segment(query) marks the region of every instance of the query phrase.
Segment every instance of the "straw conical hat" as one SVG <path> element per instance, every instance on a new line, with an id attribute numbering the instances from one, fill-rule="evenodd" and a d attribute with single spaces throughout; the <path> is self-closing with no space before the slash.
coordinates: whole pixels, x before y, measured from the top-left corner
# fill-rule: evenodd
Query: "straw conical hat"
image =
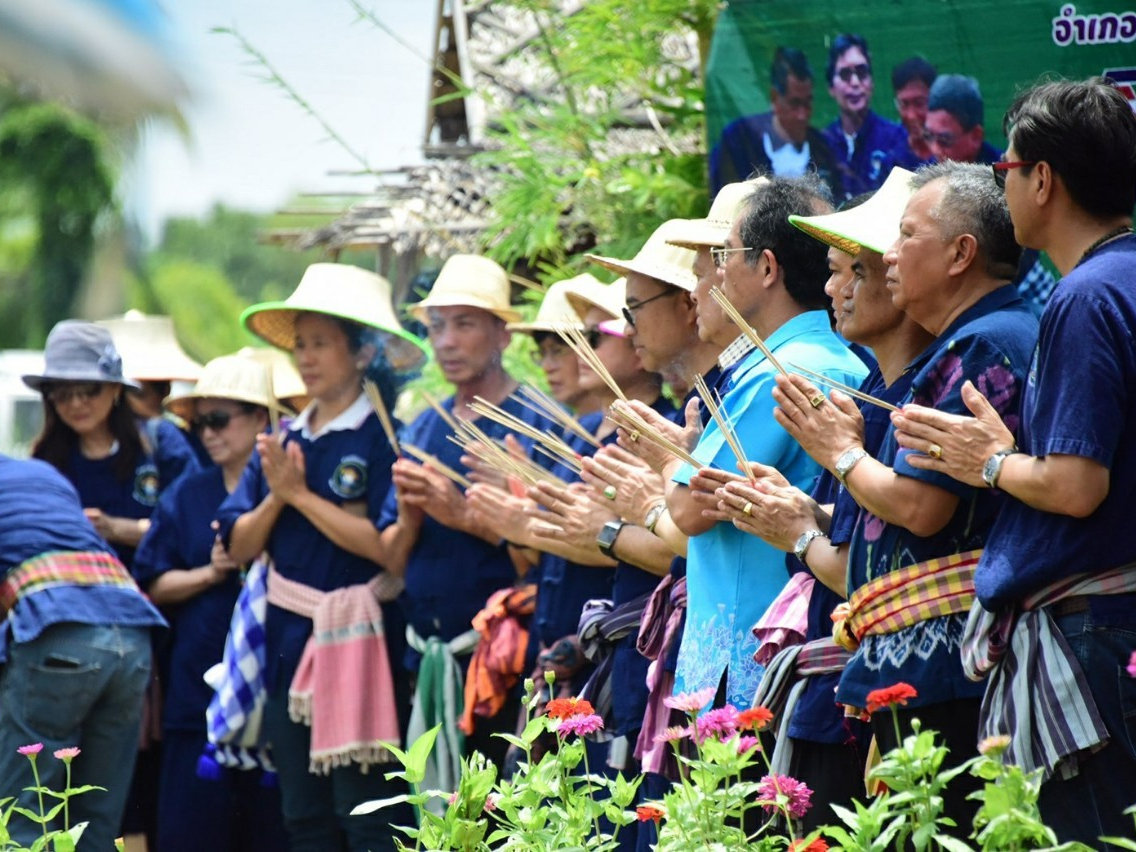
<path id="1" fill-rule="evenodd" d="M 278 400 L 297 411 L 301 411 L 310 401 L 306 387 L 290 355 L 279 349 L 266 347 L 250 347 L 241 348 L 237 354 L 246 357 L 254 358 L 265 364 L 271 371 L 273 392 Z"/>
<path id="2" fill-rule="evenodd" d="M 701 248 L 723 246 L 745 200 L 755 191 L 769 182 L 764 176 L 755 179 L 728 184 L 722 187 L 714 199 L 707 217 L 702 219 L 674 220 L 682 224 L 676 225 L 667 238 L 671 244 L 694 250 Z"/>
<path id="3" fill-rule="evenodd" d="M 102 320 L 96 323 L 108 330 L 123 361 L 123 369 L 126 376 L 137 381 L 195 381 L 201 375 L 202 365 L 185 353 L 177 340 L 172 320 L 169 316 L 147 315 L 135 309 L 123 315 Z"/>
<path id="4" fill-rule="evenodd" d="M 625 260 L 591 254 L 585 255 L 589 260 L 625 276 L 630 273 L 638 273 L 692 292 L 698 282 L 692 270 L 696 252 L 670 244 L 671 235 L 687 220 L 669 220 L 658 227 L 639 250 L 633 258 Z"/>
<path id="5" fill-rule="evenodd" d="M 555 332 L 558 326 L 566 322 L 583 330 L 583 323 L 578 321 L 576 310 L 570 301 L 572 297 L 596 297 L 607 286 L 590 274 L 585 273 L 574 277 L 555 282 L 548 289 L 532 322 L 517 322 L 506 325 L 509 330 L 531 333 L 536 332 Z"/>
<path id="6" fill-rule="evenodd" d="M 195 415 L 197 401 L 201 399 L 224 399 L 253 404 L 285 414 L 290 412 L 278 403 L 272 384 L 271 372 L 267 364 L 256 358 L 238 354 L 217 357 L 207 363 L 192 391 L 181 395 L 168 397 L 164 403 L 166 409 L 189 423 Z"/>
<path id="7" fill-rule="evenodd" d="M 491 259 L 479 255 L 457 254 L 447 259 L 426 298 L 411 307 L 410 312 L 413 317 L 423 323 L 427 322 L 427 310 L 432 307 L 468 306 L 486 310 L 502 319 L 507 323 L 520 321 L 523 317 L 510 305 L 511 287 L 508 275 L 502 267 Z"/>
<path id="8" fill-rule="evenodd" d="M 913 193 L 910 183 L 914 173 L 896 166 L 880 188 L 864 203 L 852 209 L 818 216 L 789 216 L 790 222 L 816 239 L 847 254 L 856 255 L 864 247 L 881 254 L 886 253 L 899 236 L 899 226 L 908 201 Z"/>
<path id="9" fill-rule="evenodd" d="M 569 293 L 568 300 L 581 322 L 592 307 L 597 307 L 614 318 L 620 318 L 626 303 L 626 278 L 620 278 L 611 284 L 592 289 L 586 292 Z"/>

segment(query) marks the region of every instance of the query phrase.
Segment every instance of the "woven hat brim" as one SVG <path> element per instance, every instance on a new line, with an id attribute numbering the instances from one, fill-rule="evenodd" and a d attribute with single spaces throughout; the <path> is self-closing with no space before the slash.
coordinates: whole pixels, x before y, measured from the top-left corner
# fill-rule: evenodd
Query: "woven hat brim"
<path id="1" fill-rule="evenodd" d="M 385 334 L 384 353 L 389 363 L 397 372 L 409 372 L 419 368 L 426 362 L 427 354 L 424 344 L 408 332 L 400 329 L 394 330 L 364 322 L 357 317 L 331 311 L 308 308 L 301 308 L 282 302 L 269 302 L 250 307 L 241 314 L 241 322 L 247 330 L 276 348 L 291 352 L 295 345 L 295 318 L 301 313 L 317 313 L 335 317 L 372 328 Z"/>
<path id="2" fill-rule="evenodd" d="M 668 264 L 661 264 L 646 262 L 635 259 L 627 260 L 588 254 L 584 256 L 592 262 L 624 276 L 633 273 L 647 276 L 690 292 L 695 289 L 697 282 L 692 270 L 684 270 L 679 267 Z"/>
<path id="3" fill-rule="evenodd" d="M 686 220 L 681 227 L 674 227 L 675 235 L 666 240 L 668 244 L 687 249 L 696 251 L 700 249 L 723 246 L 729 234 L 731 227 L 730 223 L 721 224 L 709 219 L 701 220 Z"/>
<path id="4" fill-rule="evenodd" d="M 437 299 L 431 299 L 428 295 L 427 298 L 409 307 L 411 317 L 426 325 L 428 320 L 427 313 L 430 308 L 439 307 L 470 307 L 486 311 L 493 314 L 508 324 L 518 322 L 523 319 L 522 313 L 516 309 L 482 303 L 476 305 L 471 299 L 451 301 L 444 297 Z"/>
<path id="5" fill-rule="evenodd" d="M 854 256 L 860 253 L 862 246 L 857 242 L 840 233 L 820 227 L 802 217 L 790 216 L 789 221 L 799 229 L 821 242 L 846 254 Z"/>
<path id="6" fill-rule="evenodd" d="M 562 322 L 537 322 L 528 322 L 508 323 L 506 328 L 511 331 L 531 334 L 543 332 L 549 332 L 554 333 L 566 323 Z M 579 322 L 567 323 L 574 326 L 580 330 L 584 329 L 583 323 Z"/>
<path id="7" fill-rule="evenodd" d="M 214 390 L 201 393 L 195 391 L 182 395 L 167 397 L 163 404 L 166 409 L 186 422 L 190 422 L 195 414 L 197 401 L 204 399 L 219 399 L 252 404 L 273 410 L 282 415 L 290 415 L 295 413 L 288 407 L 277 401 L 267 401 L 262 397 L 238 391 L 226 391 Z"/>

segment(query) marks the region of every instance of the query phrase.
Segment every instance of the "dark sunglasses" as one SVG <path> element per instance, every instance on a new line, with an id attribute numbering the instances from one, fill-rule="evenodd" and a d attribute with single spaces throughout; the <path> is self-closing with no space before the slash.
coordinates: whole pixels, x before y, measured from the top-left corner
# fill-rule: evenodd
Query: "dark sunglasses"
<path id="1" fill-rule="evenodd" d="M 58 406 L 77 398 L 80 402 L 89 402 L 102 394 L 104 385 L 97 382 L 87 382 L 85 383 L 75 383 L 48 385 L 44 387 L 43 394 L 52 404 Z"/>
<path id="2" fill-rule="evenodd" d="M 219 432 L 225 429 L 230 423 L 233 418 L 245 413 L 246 412 L 238 412 L 234 413 L 223 410 L 218 410 L 205 414 L 196 416 L 192 421 L 192 426 L 194 431 L 199 433 L 208 428 L 215 432 Z"/>
<path id="3" fill-rule="evenodd" d="M 633 305 L 627 305 L 622 308 L 622 315 L 626 322 L 634 328 L 636 324 L 634 313 L 653 301 L 672 295 L 680 291 L 676 288 L 671 288 L 645 300 L 640 301 Z"/>
<path id="4" fill-rule="evenodd" d="M 836 74 L 843 82 L 848 83 L 855 77 L 862 81 L 867 80 L 871 78 L 871 68 L 866 64 L 859 64 L 857 65 L 844 67 L 836 71 Z"/>
<path id="5" fill-rule="evenodd" d="M 1030 167 L 1036 164 L 1036 161 L 1011 161 L 1009 162 L 997 162 L 992 164 L 992 169 L 995 183 L 1000 188 L 1004 189 L 1005 187 L 1007 172 L 1012 169 Z"/>

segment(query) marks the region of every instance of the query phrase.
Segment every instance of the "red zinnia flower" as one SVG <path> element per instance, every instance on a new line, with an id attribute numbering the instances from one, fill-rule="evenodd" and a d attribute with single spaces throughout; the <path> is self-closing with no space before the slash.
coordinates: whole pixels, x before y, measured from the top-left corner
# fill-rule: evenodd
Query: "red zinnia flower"
<path id="1" fill-rule="evenodd" d="M 575 715 L 592 715 L 596 712 L 589 701 L 575 697 L 554 699 L 549 702 L 546 709 L 546 716 L 555 719 L 563 719 Z"/>
<path id="2" fill-rule="evenodd" d="M 867 708 L 870 713 L 874 713 L 882 709 L 900 705 L 905 706 L 908 699 L 917 697 L 917 692 L 914 687 L 906 683 L 901 682 L 869 692 L 867 698 Z"/>
<path id="3" fill-rule="evenodd" d="M 828 852 L 829 846 L 823 838 L 818 838 L 806 844 L 801 840 L 795 840 L 790 843 L 787 852 Z"/>
<path id="4" fill-rule="evenodd" d="M 758 706 L 745 710 L 738 714 L 737 725 L 739 729 L 759 731 L 764 729 L 774 718 L 772 712 L 768 709 L 762 706 Z"/>
<path id="5" fill-rule="evenodd" d="M 651 805 L 641 805 L 636 808 L 636 814 L 639 821 L 644 822 L 650 820 L 658 824 L 666 817 L 665 811 L 658 807 Z"/>

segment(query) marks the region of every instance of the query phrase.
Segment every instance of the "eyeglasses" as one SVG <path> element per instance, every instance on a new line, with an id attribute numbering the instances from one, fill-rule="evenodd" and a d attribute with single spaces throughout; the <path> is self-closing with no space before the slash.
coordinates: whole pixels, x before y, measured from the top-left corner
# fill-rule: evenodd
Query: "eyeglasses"
<path id="1" fill-rule="evenodd" d="M 597 328 L 583 330 L 582 334 L 585 340 L 592 349 L 596 349 L 601 342 L 608 337 L 604 332 Z"/>
<path id="2" fill-rule="evenodd" d="M 76 398 L 79 402 L 89 402 L 103 393 L 104 384 L 96 382 L 87 382 L 85 383 L 71 383 L 46 386 L 43 392 L 46 399 L 56 406 L 65 404 Z"/>
<path id="3" fill-rule="evenodd" d="M 535 349 L 532 354 L 533 361 L 538 365 L 542 364 L 545 360 L 556 360 L 571 354 L 570 347 L 562 343 L 551 343 L 546 346 Z"/>
<path id="4" fill-rule="evenodd" d="M 955 134 L 951 133 L 936 133 L 925 129 L 922 134 L 925 141 L 939 145 L 940 147 L 947 148 L 953 146 L 959 137 Z"/>
<path id="5" fill-rule="evenodd" d="M 735 252 L 744 252 L 754 250 L 749 247 L 735 247 L 731 248 L 717 247 L 712 247 L 710 251 L 713 262 L 717 268 L 723 268 L 726 263 L 728 254 Z"/>
<path id="6" fill-rule="evenodd" d="M 622 316 L 627 323 L 634 328 L 636 324 L 634 313 L 653 301 L 672 295 L 680 291 L 676 288 L 669 288 L 669 289 L 645 300 L 640 301 L 633 305 L 627 305 L 622 308 Z"/>
<path id="7" fill-rule="evenodd" d="M 872 77 L 870 66 L 865 63 L 841 68 L 836 71 L 836 75 L 845 83 L 850 83 L 854 76 L 862 81 L 868 80 Z"/>
<path id="8" fill-rule="evenodd" d="M 927 109 L 929 101 L 928 97 L 922 96 L 907 98 L 896 98 L 895 103 L 897 110 L 912 110 L 916 109 L 923 110 Z"/>
<path id="9" fill-rule="evenodd" d="M 215 432 L 219 432 L 227 428 L 233 418 L 240 416 L 247 412 L 231 412 L 223 410 L 217 410 L 206 414 L 198 415 L 192 421 L 192 426 L 194 431 L 199 433 L 208 428 Z"/>
<path id="10" fill-rule="evenodd" d="M 1036 164 L 1036 161 L 1011 161 L 1009 162 L 997 162 L 992 164 L 993 177 L 995 182 L 998 187 L 1004 189 L 1006 181 L 1006 174 L 1010 169 L 1030 167 Z"/>

